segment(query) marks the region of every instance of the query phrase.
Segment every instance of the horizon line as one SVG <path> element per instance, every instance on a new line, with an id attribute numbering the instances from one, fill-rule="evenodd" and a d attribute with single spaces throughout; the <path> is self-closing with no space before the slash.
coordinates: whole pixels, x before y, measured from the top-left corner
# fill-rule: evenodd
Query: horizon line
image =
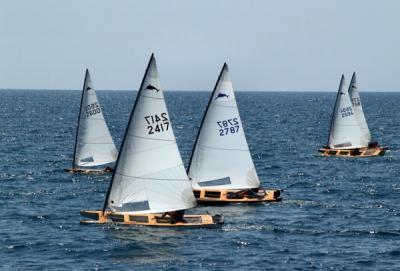
<path id="1" fill-rule="evenodd" d="M 235 90 L 235 92 L 337 92 L 337 90 Z M 38 88 L 27 89 L 23 88 L 0 88 L 0 91 L 8 90 L 15 91 L 27 90 L 38 91 L 83 91 L 80 89 L 58 89 L 46 88 L 42 89 Z M 129 91 L 136 92 L 139 90 L 127 89 L 95 89 L 96 92 L 99 91 L 103 92 L 104 91 L 126 92 Z M 181 90 L 183 89 L 177 90 L 170 90 L 162 89 L 165 91 L 170 92 L 168 91 L 175 92 L 208 92 L 213 90 Z M 400 90 L 363 90 L 360 92 L 375 92 L 373 93 L 380 92 L 384 93 L 387 92 L 400 92 Z"/>

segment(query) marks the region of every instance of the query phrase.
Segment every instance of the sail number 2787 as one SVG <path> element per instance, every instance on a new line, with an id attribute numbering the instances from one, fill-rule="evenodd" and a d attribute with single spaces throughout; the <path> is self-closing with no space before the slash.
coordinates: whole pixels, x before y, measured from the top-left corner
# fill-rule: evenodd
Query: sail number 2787
<path id="1" fill-rule="evenodd" d="M 221 121 L 217 121 L 217 123 L 220 129 L 219 128 L 219 132 L 220 136 L 225 136 L 225 135 L 237 133 L 239 130 L 239 122 L 237 118 L 232 118 L 234 119 L 229 119 Z"/>
<path id="2" fill-rule="evenodd" d="M 169 120 L 167 116 L 167 113 L 164 112 L 159 115 L 155 114 L 153 115 L 145 116 L 145 119 L 147 124 L 148 134 L 153 134 L 155 133 L 167 131 L 169 128 Z"/>

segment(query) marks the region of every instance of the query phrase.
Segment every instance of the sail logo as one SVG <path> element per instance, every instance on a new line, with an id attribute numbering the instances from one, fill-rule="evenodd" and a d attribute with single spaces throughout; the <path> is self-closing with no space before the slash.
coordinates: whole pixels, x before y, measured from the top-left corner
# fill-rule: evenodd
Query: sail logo
<path id="1" fill-rule="evenodd" d="M 89 86 L 86 88 L 86 91 L 91 90 L 93 89 Z"/>
<path id="2" fill-rule="evenodd" d="M 229 95 L 228 95 L 224 93 L 220 92 L 215 99 L 216 101 L 216 99 L 224 97 L 229 98 Z"/>
<path id="3" fill-rule="evenodd" d="M 157 94 L 160 90 L 154 86 L 150 84 L 144 89 L 152 90 L 156 90 Z"/>

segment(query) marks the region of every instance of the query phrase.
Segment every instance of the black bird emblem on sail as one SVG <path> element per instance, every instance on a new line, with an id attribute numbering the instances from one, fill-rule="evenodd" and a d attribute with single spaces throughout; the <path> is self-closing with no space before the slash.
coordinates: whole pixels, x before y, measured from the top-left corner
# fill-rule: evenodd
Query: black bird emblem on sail
<path id="1" fill-rule="evenodd" d="M 220 92 L 221 93 L 218 93 L 217 97 L 214 99 L 217 99 L 223 97 L 229 98 L 229 95 L 228 95 L 224 93 Z"/>
<path id="2" fill-rule="evenodd" d="M 86 91 L 91 90 L 92 89 L 89 85 L 86 89 Z"/>
<path id="3" fill-rule="evenodd" d="M 157 91 L 155 92 L 159 92 L 160 90 L 154 86 L 150 84 L 144 89 L 155 90 Z"/>

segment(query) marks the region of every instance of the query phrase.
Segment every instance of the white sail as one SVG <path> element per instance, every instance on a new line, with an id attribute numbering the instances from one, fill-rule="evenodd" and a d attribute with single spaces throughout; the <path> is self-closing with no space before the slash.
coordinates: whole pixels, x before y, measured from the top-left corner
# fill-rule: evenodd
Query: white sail
<path id="1" fill-rule="evenodd" d="M 232 84 L 230 79 L 228 67 L 225 63 L 211 97 L 202 122 L 188 169 L 188 174 L 192 182 L 193 187 L 199 189 L 234 189 L 259 188 L 260 184 L 253 162 L 246 139 L 239 113 Z"/>
<path id="2" fill-rule="evenodd" d="M 370 142 L 371 140 L 371 135 L 365 118 L 359 93 L 357 86 L 357 83 L 356 74 L 354 71 L 349 88 L 349 95 L 351 99 L 355 114 L 362 130 L 366 141 Z"/>
<path id="3" fill-rule="evenodd" d="M 121 212 L 133 214 L 158 213 L 191 208 L 196 205 L 190 182 L 188 178 L 179 152 L 160 84 L 155 59 L 152 55 L 142 82 L 130 119 L 121 148 L 107 201 L 108 206 L 115 212 Z"/>
<path id="4" fill-rule="evenodd" d="M 368 146 L 368 141 L 365 140 L 363 133 L 360 127 L 351 102 L 350 99 L 347 88 L 345 86 L 345 80 L 343 74 L 342 76 L 340 84 L 332 117 L 331 127 L 329 136 L 329 140 L 328 144 L 330 148 L 336 149 L 340 149 L 359 148 Z"/>
<path id="5" fill-rule="evenodd" d="M 91 167 L 98 166 L 114 162 L 116 161 L 118 153 L 106 123 L 95 91 L 93 87 L 89 72 L 90 71 L 86 70 L 85 80 L 84 84 L 80 110 L 75 153 L 74 162 L 74 166 L 83 167 Z"/>

